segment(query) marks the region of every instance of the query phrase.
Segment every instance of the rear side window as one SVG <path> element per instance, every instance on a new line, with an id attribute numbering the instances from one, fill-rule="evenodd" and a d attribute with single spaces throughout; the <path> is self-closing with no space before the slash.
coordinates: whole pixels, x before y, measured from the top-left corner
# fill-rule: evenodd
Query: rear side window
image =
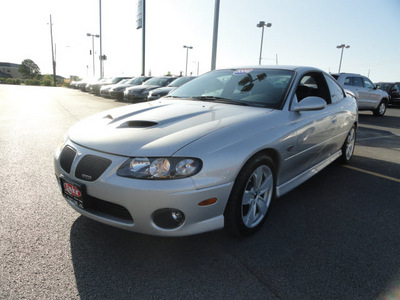
<path id="1" fill-rule="evenodd" d="M 362 78 L 360 77 L 353 77 L 353 83 L 352 85 L 354 86 L 361 87 L 365 86 L 363 84 Z"/>
<path id="2" fill-rule="evenodd" d="M 332 104 L 333 103 L 335 103 L 343 99 L 344 97 L 344 93 L 342 89 L 337 82 L 325 74 L 324 75 L 325 79 L 328 85 L 331 97 Z"/>

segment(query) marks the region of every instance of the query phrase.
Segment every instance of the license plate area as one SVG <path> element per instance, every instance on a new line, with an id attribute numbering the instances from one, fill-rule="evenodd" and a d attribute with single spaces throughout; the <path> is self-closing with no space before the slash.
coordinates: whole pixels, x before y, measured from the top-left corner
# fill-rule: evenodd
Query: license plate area
<path id="1" fill-rule="evenodd" d="M 85 207 L 86 188 L 84 184 L 80 184 L 63 176 L 60 178 L 62 193 L 65 198 L 73 203 L 80 208 L 84 209 Z"/>

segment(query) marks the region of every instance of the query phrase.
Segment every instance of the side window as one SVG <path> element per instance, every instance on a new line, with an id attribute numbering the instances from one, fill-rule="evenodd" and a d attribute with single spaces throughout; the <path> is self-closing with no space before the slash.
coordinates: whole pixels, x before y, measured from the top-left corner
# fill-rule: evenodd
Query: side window
<path id="1" fill-rule="evenodd" d="M 362 78 L 364 83 L 364 87 L 371 89 L 374 89 L 375 87 L 373 83 L 367 78 Z"/>
<path id="2" fill-rule="evenodd" d="M 334 80 L 330 77 L 328 75 L 324 74 L 325 79 L 327 83 L 330 93 L 332 103 L 336 103 L 344 98 L 344 94 L 343 90 L 335 80 Z"/>
<path id="3" fill-rule="evenodd" d="M 326 82 L 322 73 L 316 72 L 312 72 L 302 77 L 302 78 L 296 91 L 297 100 L 300 102 L 303 99 L 310 96 L 314 96 L 322 98 L 329 104 L 331 100 L 330 94 L 327 86 Z"/>
<path id="4" fill-rule="evenodd" d="M 352 82 L 352 77 L 346 77 L 344 81 L 344 85 L 351 85 L 349 86 L 353 85 Z"/>
<path id="5" fill-rule="evenodd" d="M 394 92 L 398 92 L 396 93 L 400 92 L 400 85 L 399 84 L 395 84 L 392 88 L 393 91 L 394 89 Z"/>
<path id="6" fill-rule="evenodd" d="M 353 86 L 361 87 L 365 86 L 363 84 L 362 78 L 360 77 L 353 77 Z"/>

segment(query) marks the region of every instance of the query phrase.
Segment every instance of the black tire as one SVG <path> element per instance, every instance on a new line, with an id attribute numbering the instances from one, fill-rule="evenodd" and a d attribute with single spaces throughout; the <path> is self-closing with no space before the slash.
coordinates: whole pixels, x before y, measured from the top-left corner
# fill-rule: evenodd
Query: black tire
<path id="1" fill-rule="evenodd" d="M 356 139 L 356 127 L 357 126 L 353 125 L 348 134 L 344 143 L 342 147 L 342 154 L 340 158 L 340 162 L 347 165 L 353 156 L 355 147 Z"/>
<path id="2" fill-rule="evenodd" d="M 382 100 L 378 106 L 373 112 L 373 115 L 376 116 L 380 117 L 384 116 L 384 115 L 386 111 L 387 106 L 387 102 L 384 100 Z"/>
<path id="3" fill-rule="evenodd" d="M 238 175 L 236 179 L 224 214 L 225 218 L 225 228 L 231 233 L 237 236 L 248 236 L 258 231 L 265 221 L 268 215 L 271 202 L 275 196 L 275 165 L 272 159 L 266 155 L 258 155 L 247 162 Z"/>

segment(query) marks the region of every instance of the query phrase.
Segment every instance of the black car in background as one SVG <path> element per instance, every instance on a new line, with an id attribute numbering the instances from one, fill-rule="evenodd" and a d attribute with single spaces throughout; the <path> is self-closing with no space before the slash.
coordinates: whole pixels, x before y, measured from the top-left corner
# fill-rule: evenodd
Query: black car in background
<path id="1" fill-rule="evenodd" d="M 163 77 L 154 77 L 150 79 L 143 84 L 139 86 L 136 86 L 128 88 L 124 91 L 124 100 L 135 103 L 140 102 L 147 101 L 147 97 L 150 91 L 160 87 L 164 87 L 166 86 L 173 81 L 177 79 L 177 77 L 165 76 Z"/>
<path id="2" fill-rule="evenodd" d="M 123 100 L 124 98 L 124 93 L 125 89 L 134 86 L 140 85 L 153 77 L 145 76 L 139 76 L 141 77 L 136 77 L 129 80 L 125 83 L 114 87 L 109 90 L 109 94 L 111 98 L 113 98 L 117 100 Z"/>
<path id="3" fill-rule="evenodd" d="M 400 104 L 400 82 L 378 82 L 380 83 L 376 83 L 377 88 L 378 88 L 388 93 L 390 98 L 389 100 L 389 104 Z"/>
<path id="4" fill-rule="evenodd" d="M 173 81 L 165 87 L 157 88 L 149 92 L 147 100 L 148 99 L 149 101 L 154 100 L 155 100 L 166 95 L 178 87 L 196 78 L 196 76 L 187 76 L 183 77 L 180 77 Z"/>

